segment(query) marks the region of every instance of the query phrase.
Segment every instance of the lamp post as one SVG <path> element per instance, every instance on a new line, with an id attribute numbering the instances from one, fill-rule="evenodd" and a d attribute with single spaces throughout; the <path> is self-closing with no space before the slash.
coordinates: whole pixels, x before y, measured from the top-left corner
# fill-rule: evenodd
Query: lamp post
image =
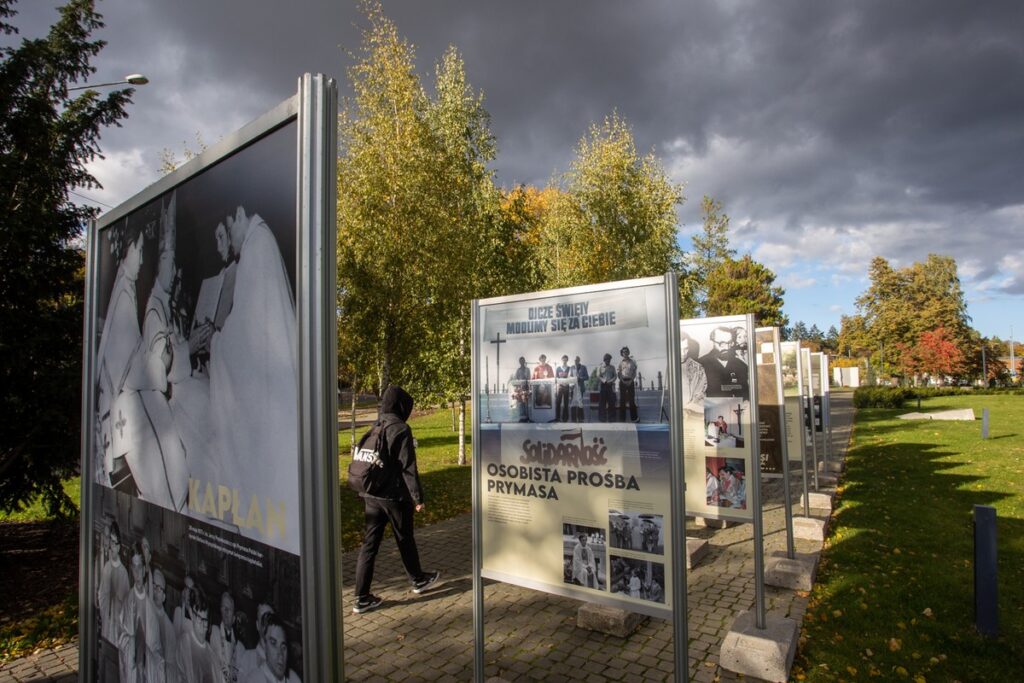
<path id="1" fill-rule="evenodd" d="M 145 75 L 136 73 L 125 76 L 123 80 L 111 82 L 78 86 L 68 88 L 68 92 L 77 90 L 92 89 L 102 87 L 114 86 L 126 84 L 135 85 L 145 85 L 150 81 Z"/>

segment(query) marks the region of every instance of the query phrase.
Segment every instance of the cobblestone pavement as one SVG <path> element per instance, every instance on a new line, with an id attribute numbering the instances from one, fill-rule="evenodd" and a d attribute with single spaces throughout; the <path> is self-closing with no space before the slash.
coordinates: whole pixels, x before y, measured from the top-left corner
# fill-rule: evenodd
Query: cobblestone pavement
<path id="1" fill-rule="evenodd" d="M 443 580 L 436 589 L 417 597 L 410 592 L 395 547 L 383 547 L 378 559 L 374 590 L 386 600 L 380 609 L 363 615 L 351 615 L 351 590 L 344 595 L 344 661 L 347 681 L 467 681 L 472 678 L 473 654 L 470 514 L 417 531 L 424 567 L 442 570 Z M 669 681 L 673 679 L 673 637 L 671 622 L 651 618 L 629 637 L 621 638 L 575 627 L 579 602 L 498 582 L 485 583 L 486 675 L 512 681 Z M 740 680 L 738 676 L 718 667 L 719 648 L 737 613 L 754 606 L 752 525 L 742 524 L 723 529 L 699 527 L 689 522 L 686 535 L 709 540 L 709 553 L 687 576 L 688 591 L 689 679 L 700 682 Z M 77 675 L 77 643 L 10 662 L 0 667 L 0 683 L 74 680 Z M 785 549 L 784 512 L 781 480 L 774 480 L 765 487 L 765 554 Z M 808 595 L 766 586 L 766 606 L 769 616 L 787 616 L 802 624 Z M 843 457 L 849 441 L 853 412 L 850 394 L 833 394 L 833 435 L 836 456 Z M 343 555 L 343 581 L 350 587 L 354 572 L 355 552 Z M 820 543 L 796 540 L 796 552 L 819 552 Z M 794 514 L 799 514 L 799 477 L 793 477 Z"/>

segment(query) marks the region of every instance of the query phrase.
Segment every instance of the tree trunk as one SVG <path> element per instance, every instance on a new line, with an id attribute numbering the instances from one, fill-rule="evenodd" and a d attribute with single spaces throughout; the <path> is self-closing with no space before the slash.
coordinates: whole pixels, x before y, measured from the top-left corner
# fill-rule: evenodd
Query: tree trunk
<path id="1" fill-rule="evenodd" d="M 454 400 L 450 402 L 451 422 L 451 428 L 452 432 L 456 432 L 458 428 L 457 421 L 456 404 Z"/>
<path id="2" fill-rule="evenodd" d="M 464 397 L 460 397 L 459 410 L 458 454 L 458 465 L 466 465 L 466 446 L 465 442 L 466 430 L 466 402 Z"/>
<path id="3" fill-rule="evenodd" d="M 356 436 L 357 409 L 356 386 L 354 380 L 351 385 L 351 401 L 350 442 L 350 453 L 354 453 L 355 451 L 357 441 Z"/>

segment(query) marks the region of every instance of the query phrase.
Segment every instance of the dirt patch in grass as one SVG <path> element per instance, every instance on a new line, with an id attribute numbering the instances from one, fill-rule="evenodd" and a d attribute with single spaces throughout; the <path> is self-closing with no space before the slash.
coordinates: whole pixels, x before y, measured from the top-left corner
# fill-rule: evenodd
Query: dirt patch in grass
<path id="1" fill-rule="evenodd" d="M 79 529 L 77 521 L 43 521 L 45 522 L 0 523 L 0 662 L 28 653 L 39 647 L 50 647 L 77 636 L 77 601 L 79 562 Z"/>

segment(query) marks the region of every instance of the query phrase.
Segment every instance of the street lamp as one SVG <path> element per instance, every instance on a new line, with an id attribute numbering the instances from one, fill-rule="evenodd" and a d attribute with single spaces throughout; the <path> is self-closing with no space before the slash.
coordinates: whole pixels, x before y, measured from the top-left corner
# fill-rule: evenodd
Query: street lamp
<path id="1" fill-rule="evenodd" d="M 150 81 L 145 75 L 136 73 L 128 75 L 122 80 L 113 82 L 94 84 L 90 84 L 68 88 L 68 92 L 72 91 L 120 85 L 124 84 L 139 85 L 145 85 Z"/>

